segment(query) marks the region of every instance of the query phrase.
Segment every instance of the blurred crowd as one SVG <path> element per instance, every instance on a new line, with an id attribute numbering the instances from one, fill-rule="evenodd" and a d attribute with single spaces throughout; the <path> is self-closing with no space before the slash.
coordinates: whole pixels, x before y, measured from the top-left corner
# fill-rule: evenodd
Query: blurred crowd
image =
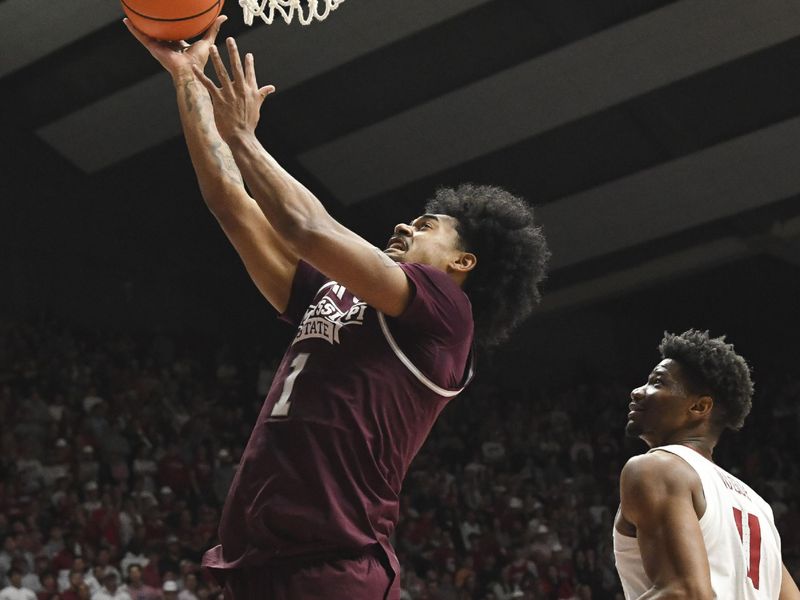
<path id="1" fill-rule="evenodd" d="M 0 600 L 202 600 L 219 597 L 219 590 L 198 565 L 203 551 L 214 544 L 220 509 L 248 435 L 274 373 L 262 347 L 238 347 L 202 337 L 172 337 L 157 333 L 138 336 L 77 331 L 52 322 L 0 324 Z M 639 381 L 582 383 L 566 390 L 531 388 L 514 381 L 499 385 L 486 375 L 446 409 L 408 474 L 402 497 L 401 521 L 394 540 L 403 567 L 402 584 L 404 600 L 622 599 L 611 548 L 611 528 L 618 501 L 618 475 L 627 457 L 644 450 L 642 443 L 623 439 L 628 390 Z M 743 432 L 723 438 L 715 460 L 749 483 L 771 502 L 782 535 L 785 563 L 800 580 L 800 469 L 794 436 L 800 420 L 800 379 L 778 376 L 758 380 L 755 408 Z"/>

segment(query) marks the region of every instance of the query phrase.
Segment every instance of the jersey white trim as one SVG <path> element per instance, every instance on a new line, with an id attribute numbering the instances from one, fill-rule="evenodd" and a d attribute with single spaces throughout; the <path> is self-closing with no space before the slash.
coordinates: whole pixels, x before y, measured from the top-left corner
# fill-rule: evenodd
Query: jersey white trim
<path id="1" fill-rule="evenodd" d="M 396 356 L 411 373 L 424 385 L 437 394 L 444 397 L 449 398 L 455 397 L 464 389 L 471 379 L 473 375 L 473 362 L 471 355 L 470 360 L 469 371 L 466 380 L 461 388 L 456 390 L 447 390 L 437 385 L 433 382 L 413 364 L 409 358 L 403 353 L 389 329 L 385 319 L 385 315 L 381 311 L 376 311 L 381 329 L 390 347 Z"/>

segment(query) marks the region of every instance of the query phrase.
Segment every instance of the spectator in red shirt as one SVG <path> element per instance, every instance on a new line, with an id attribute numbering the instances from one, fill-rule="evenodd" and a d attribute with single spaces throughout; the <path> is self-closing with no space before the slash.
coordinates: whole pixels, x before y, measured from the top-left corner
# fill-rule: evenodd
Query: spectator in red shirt
<path id="1" fill-rule="evenodd" d="M 56 577 L 53 572 L 47 572 L 40 575 L 41 588 L 37 593 L 37 600 L 53 600 L 55 596 L 59 596 L 59 591 Z"/>
<path id="2" fill-rule="evenodd" d="M 169 443 L 165 454 L 158 463 L 158 478 L 160 486 L 169 486 L 176 494 L 181 495 L 189 491 L 190 485 L 189 469 L 180 454 L 180 446 L 174 441 Z"/>
<path id="3" fill-rule="evenodd" d="M 198 501 L 213 501 L 214 496 L 213 485 L 214 467 L 211 460 L 206 445 L 200 444 L 195 450 L 193 461 L 189 475 L 193 494 Z"/>
<path id="4" fill-rule="evenodd" d="M 104 492 L 100 498 L 100 506 L 90 513 L 87 535 L 91 536 L 95 544 L 104 544 L 116 547 L 121 546 L 119 511 L 117 507 L 113 505 L 110 492 Z"/>
<path id="5" fill-rule="evenodd" d="M 162 578 L 158 567 L 160 560 L 160 553 L 155 545 L 153 543 L 148 550 L 148 562 L 141 570 L 142 581 L 147 585 L 153 588 L 160 589 L 162 582 Z"/>
<path id="6" fill-rule="evenodd" d="M 67 586 L 61 592 L 61 600 L 79 600 L 78 589 L 80 585 L 83 585 L 83 577 L 84 575 L 82 571 L 78 569 L 74 569 L 69 572 Z"/>

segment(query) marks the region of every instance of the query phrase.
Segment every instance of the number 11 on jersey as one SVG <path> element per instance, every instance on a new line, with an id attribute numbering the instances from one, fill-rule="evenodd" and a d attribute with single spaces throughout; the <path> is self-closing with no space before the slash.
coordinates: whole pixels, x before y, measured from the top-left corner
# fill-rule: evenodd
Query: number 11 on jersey
<path id="1" fill-rule="evenodd" d="M 310 355 L 309 353 L 299 353 L 290 364 L 291 372 L 284 381 L 282 392 L 278 400 L 274 406 L 270 415 L 272 417 L 283 417 L 288 416 L 290 405 L 290 399 L 296 379 L 303 369 Z"/>
<path id="2" fill-rule="evenodd" d="M 746 513 L 735 507 L 733 507 L 734 518 L 740 539 L 744 545 L 745 539 L 743 528 L 743 521 L 747 522 L 749 533 L 748 564 L 747 575 L 756 590 L 759 590 L 760 576 L 761 534 L 761 528 L 759 520 L 756 515 Z"/>

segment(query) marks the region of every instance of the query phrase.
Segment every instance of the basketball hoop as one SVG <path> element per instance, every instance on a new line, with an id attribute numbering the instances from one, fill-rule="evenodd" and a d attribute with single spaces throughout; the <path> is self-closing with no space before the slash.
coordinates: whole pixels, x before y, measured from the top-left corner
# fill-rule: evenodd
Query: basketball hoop
<path id="1" fill-rule="evenodd" d="M 239 0 L 239 4 L 243 9 L 244 22 L 248 25 L 253 25 L 254 17 L 259 16 L 267 24 L 272 24 L 276 16 L 280 16 L 287 24 L 291 23 L 296 12 L 301 25 L 308 25 L 315 20 L 322 21 L 345 0 Z M 307 4 L 306 10 L 303 9 L 303 4 Z"/>

